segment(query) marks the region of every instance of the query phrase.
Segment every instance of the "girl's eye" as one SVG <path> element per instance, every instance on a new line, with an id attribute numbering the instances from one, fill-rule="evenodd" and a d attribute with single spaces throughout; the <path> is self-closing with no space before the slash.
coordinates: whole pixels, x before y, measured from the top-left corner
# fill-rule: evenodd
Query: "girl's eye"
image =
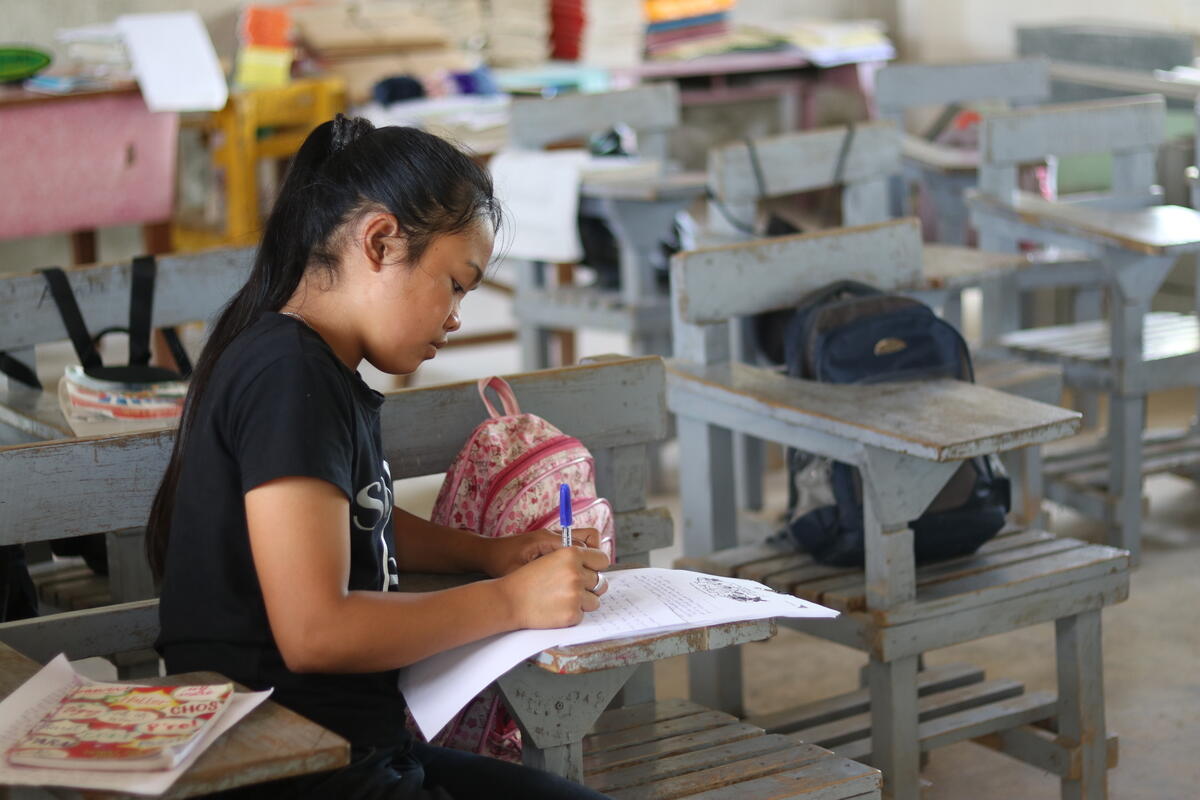
<path id="1" fill-rule="evenodd" d="M 455 294 L 464 294 L 467 292 L 462 285 L 452 278 L 452 282 L 453 290 Z"/>

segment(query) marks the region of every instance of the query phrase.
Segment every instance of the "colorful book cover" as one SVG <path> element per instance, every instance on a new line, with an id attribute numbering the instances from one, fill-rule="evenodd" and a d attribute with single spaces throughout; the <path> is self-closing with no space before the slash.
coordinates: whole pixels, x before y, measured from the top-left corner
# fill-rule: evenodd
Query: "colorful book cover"
<path id="1" fill-rule="evenodd" d="M 85 683 L 69 691 L 56 706 L 7 751 L 10 765 L 97 770 L 164 770 L 173 768 L 192 750 L 205 730 L 228 708 L 233 689 L 232 684 L 177 686 L 140 686 L 104 683 Z"/>

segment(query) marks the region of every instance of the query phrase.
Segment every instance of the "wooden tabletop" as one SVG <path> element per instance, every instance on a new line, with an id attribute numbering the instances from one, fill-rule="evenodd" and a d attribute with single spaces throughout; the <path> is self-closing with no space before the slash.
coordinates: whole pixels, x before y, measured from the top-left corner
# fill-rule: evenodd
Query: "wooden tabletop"
<path id="1" fill-rule="evenodd" d="M 981 250 L 969 247 L 936 243 L 925 243 L 922 249 L 922 261 L 923 287 L 940 289 L 976 286 L 980 280 L 1027 267 L 1032 263 L 1027 254 L 1001 253 Z"/>
<path id="2" fill-rule="evenodd" d="M 1149 70 L 1143 71 L 1054 61 L 1050 61 L 1049 72 L 1052 80 L 1098 87 L 1133 94 L 1159 93 L 1168 99 L 1192 103 L 1200 94 L 1200 82 L 1162 77 Z"/>
<path id="3" fill-rule="evenodd" d="M 92 99 L 108 96 L 122 96 L 139 93 L 139 89 L 136 83 L 130 82 L 123 85 L 109 88 L 79 91 L 61 94 L 53 94 L 32 92 L 17 86 L 0 85 L 0 109 L 17 106 L 61 102 L 84 99 Z"/>
<path id="4" fill-rule="evenodd" d="M 1024 222 L 1111 246 L 1149 255 L 1170 255 L 1200 249 L 1200 212 L 1189 208 L 1167 205 L 1151 206 L 1133 211 L 1115 211 L 1047 200 L 1028 192 L 1014 192 L 1012 201 L 1008 203 L 977 191 L 970 198 L 970 203 L 986 212 L 996 212 L 1015 217 Z"/>
<path id="5" fill-rule="evenodd" d="M 704 194 L 707 183 L 707 174 L 697 171 L 667 174 L 650 179 L 626 181 L 612 179 L 608 180 L 589 180 L 585 178 L 581 187 L 581 193 L 584 197 L 609 198 L 624 200 L 649 201 L 677 199 L 689 199 Z"/>
<path id="6" fill-rule="evenodd" d="M 770 420 L 827 433 L 849 441 L 936 461 L 955 461 L 1060 439 L 1074 434 L 1080 427 L 1080 415 L 1074 411 L 1022 398 L 975 384 L 951 380 L 886 383 L 869 385 L 844 385 L 797 380 L 773 371 L 736 362 L 706 367 L 677 359 L 668 361 L 668 405 L 673 412 L 694 415 L 700 406 L 732 407 L 739 418 Z"/>
<path id="7" fill-rule="evenodd" d="M 533 657 L 531 661 L 543 669 L 556 674 L 581 674 L 664 659 L 676 656 L 769 639 L 776 634 L 776 626 L 773 619 L 763 619 L 709 626 L 698 626 L 679 631 L 550 648 Z"/>
<path id="8" fill-rule="evenodd" d="M 904 157 L 918 162 L 922 165 L 945 172 L 974 173 L 979 169 L 979 151 L 942 145 L 911 134 L 904 134 L 901 143 L 901 152 Z"/>
<path id="9" fill-rule="evenodd" d="M 336 768 L 349 763 L 349 744 L 344 739 L 299 715 L 268 699 L 218 738 L 162 798 L 185 798 L 234 788 L 240 786 Z M 42 666 L 0 642 L 0 693 L 5 697 L 40 670 Z M 198 672 L 139 680 L 135 682 L 151 685 L 182 685 L 220 683 L 228 680 L 215 673 Z M 86 791 L 80 793 L 82 797 L 109 800 L 126 796 L 108 792 Z"/>

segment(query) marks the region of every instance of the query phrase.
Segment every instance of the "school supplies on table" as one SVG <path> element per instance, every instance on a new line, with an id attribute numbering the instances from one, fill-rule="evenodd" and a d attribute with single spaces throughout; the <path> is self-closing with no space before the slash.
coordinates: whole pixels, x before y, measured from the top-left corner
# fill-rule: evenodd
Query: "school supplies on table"
<path id="1" fill-rule="evenodd" d="M 131 769 L 100 766 L 101 757 L 76 767 L 19 765 L 12 763 L 11 752 L 33 736 L 45 743 L 72 738 L 86 743 L 93 737 L 87 749 L 119 743 L 99 740 L 127 736 L 128 725 L 149 725 L 150 719 L 135 723 L 128 711 L 154 712 L 156 720 L 201 719 L 210 712 L 193 710 L 173 715 L 166 709 L 197 705 L 168 693 L 184 686 L 145 687 L 152 699 L 137 700 L 133 708 L 109 707 L 104 701 L 111 686 L 133 689 L 134 684 L 99 684 L 76 673 L 63 655 L 59 655 L 0 702 L 0 786 L 61 786 L 82 789 L 153 795 L 165 793 L 218 737 L 266 699 L 272 692 L 232 692 L 225 697 L 222 710 L 201 722 L 194 741 L 175 757 L 173 766 Z M 96 713 L 95 717 L 73 716 L 78 709 L 63 711 L 64 699 L 77 690 L 104 695 L 83 699 L 84 713 Z M 167 725 L 154 725 L 152 739 L 181 738 L 166 732 Z M 207 693 L 213 690 L 196 686 L 187 691 Z M 204 699 L 197 702 L 206 707 L 214 700 Z M 121 715 L 106 718 L 102 715 L 120 711 Z M 38 747 L 41 751 L 68 748 Z M 118 731 L 101 735 L 101 731 Z"/>
<path id="2" fill-rule="evenodd" d="M 524 659 L 552 647 L 648 635 L 748 620 L 782 617 L 805 618 L 834 618 L 839 612 L 773 590 L 757 581 L 710 576 L 681 569 L 640 568 L 607 572 L 609 587 L 596 611 L 584 615 L 583 621 L 574 627 L 544 630 L 522 630 L 494 636 L 435 655 L 402 671 L 399 684 L 420 731 L 430 737 L 438 733 L 474 695 Z"/>
<path id="3" fill-rule="evenodd" d="M 82 683 L 60 699 L 33 728 L 7 750 L 9 764 L 67 769 L 131 770 L 161 770 L 176 766 L 198 743 L 204 730 L 213 724 L 228 707 L 233 690 L 232 684 L 177 686 L 140 686 L 112 683 Z"/>

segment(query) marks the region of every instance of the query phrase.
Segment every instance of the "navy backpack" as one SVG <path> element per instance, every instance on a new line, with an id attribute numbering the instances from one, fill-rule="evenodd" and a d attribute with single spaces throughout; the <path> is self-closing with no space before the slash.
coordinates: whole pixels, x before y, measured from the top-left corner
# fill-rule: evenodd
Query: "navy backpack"
<path id="1" fill-rule="evenodd" d="M 782 353 L 789 377 L 843 384 L 923 380 L 946 378 L 974 381 L 969 351 L 960 333 L 923 303 L 908 297 L 884 293 L 861 283 L 840 280 L 812 293 L 787 315 L 786 324 L 757 332 L 779 338 L 758 342 L 765 355 Z M 825 463 L 810 454 L 789 450 L 789 523 L 776 537 L 791 541 L 823 565 L 854 566 L 864 563 L 864 528 L 861 481 L 856 468 L 839 462 Z M 913 521 L 915 559 L 920 563 L 972 553 L 1002 528 L 1010 505 L 1008 481 L 989 457 L 966 460 L 919 518 Z M 812 484 L 815 476 L 825 497 L 832 493 L 832 504 L 803 509 L 800 503 L 805 478 Z"/>

